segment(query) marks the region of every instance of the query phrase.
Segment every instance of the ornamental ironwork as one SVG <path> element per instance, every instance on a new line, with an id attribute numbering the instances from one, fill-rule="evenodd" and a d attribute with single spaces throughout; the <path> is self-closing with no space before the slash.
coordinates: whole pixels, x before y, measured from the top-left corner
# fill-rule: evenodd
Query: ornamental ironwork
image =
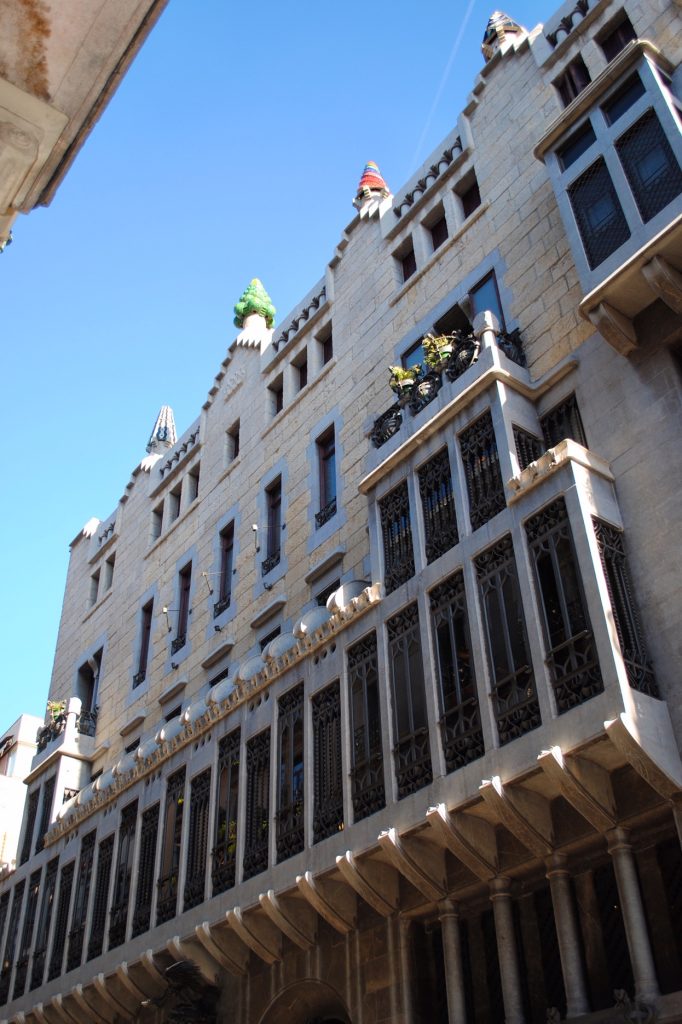
<path id="1" fill-rule="evenodd" d="M 503 745 L 540 726 L 541 719 L 533 672 L 528 651 L 528 644 L 511 537 L 507 535 L 475 559 L 486 632 L 487 648 L 492 684 L 492 694 L 500 742 Z"/>
<path id="2" fill-rule="evenodd" d="M 384 583 L 387 595 L 391 593 L 415 574 L 415 568 L 410 517 L 409 501 L 407 483 L 405 481 L 378 502 L 383 540 L 384 564 Z"/>
<path id="3" fill-rule="evenodd" d="M 96 706 L 90 710 L 82 709 L 77 718 L 77 730 L 80 734 L 92 737 L 95 736 L 98 717 L 98 707 Z"/>
<path id="4" fill-rule="evenodd" d="M 463 574 L 460 570 L 431 591 L 429 595 L 434 644 L 437 658 L 441 716 L 439 721 L 447 773 L 452 772 L 483 756 L 485 750 L 471 648 Z"/>
<path id="5" fill-rule="evenodd" d="M 227 596 L 215 602 L 213 609 L 213 617 L 216 618 L 229 608 L 231 601 L 231 595 L 227 595 Z"/>
<path id="6" fill-rule="evenodd" d="M 240 729 L 235 729 L 219 741 L 217 804 L 215 835 L 215 843 L 212 853 L 212 890 L 214 896 L 234 886 L 236 874 L 236 862 L 240 753 Z"/>
<path id="7" fill-rule="evenodd" d="M 56 857 L 47 864 L 42 894 L 41 908 L 37 927 L 29 987 L 31 991 L 43 984 L 48 940 L 55 896 L 59 858 Z"/>
<path id="8" fill-rule="evenodd" d="M 169 776 L 167 785 L 164 826 L 161 857 L 160 874 L 157 884 L 157 905 L 156 924 L 161 924 L 175 916 L 177 907 L 178 879 L 180 868 L 180 857 L 184 801 L 185 776 L 186 772 L 184 766 Z"/>
<path id="9" fill-rule="evenodd" d="M 79 966 L 81 962 L 85 935 L 85 929 L 94 858 L 95 842 L 95 831 L 93 830 L 82 838 L 79 860 L 77 883 L 68 942 L 66 965 L 67 972 Z"/>
<path id="10" fill-rule="evenodd" d="M 335 495 L 319 512 L 315 513 L 315 518 L 316 528 L 320 528 L 330 520 L 336 514 L 337 508 L 337 499 Z"/>
<path id="11" fill-rule="evenodd" d="M 39 853 L 44 848 L 44 838 L 50 824 L 55 787 L 56 776 L 52 775 L 45 783 L 43 787 L 41 813 L 35 847 L 35 854 Z"/>
<path id="12" fill-rule="evenodd" d="M 0 1006 L 8 1001 L 10 981 L 14 964 L 16 944 L 26 880 L 22 879 L 14 887 L 8 928 L 0 972 Z"/>
<path id="13" fill-rule="evenodd" d="M 341 718 L 340 685 L 338 680 L 317 693 L 312 700 L 314 782 L 313 843 L 318 842 L 342 830 L 344 826 L 342 758 L 341 749 Z"/>
<path id="14" fill-rule="evenodd" d="M 553 447 L 565 439 L 570 439 L 587 448 L 587 441 L 575 394 L 571 394 L 558 405 L 540 418 L 540 422 L 547 448 Z"/>
<path id="15" fill-rule="evenodd" d="M 374 631 L 348 649 L 348 678 L 351 700 L 352 755 L 351 781 L 354 816 L 355 822 L 385 807 L 384 776 L 380 710 L 378 688 L 377 646 L 376 635 Z"/>
<path id="16" fill-rule="evenodd" d="M 454 382 L 477 361 L 480 353 L 480 340 L 475 337 L 473 333 L 460 331 L 453 334 L 454 343 L 452 352 L 444 365 L 444 371 L 447 378 L 450 382 Z"/>
<path id="17" fill-rule="evenodd" d="M 171 645 L 171 655 L 175 654 L 185 646 L 187 638 L 185 633 L 184 633 L 177 636 L 172 640 Z"/>
<path id="18" fill-rule="evenodd" d="M 302 850 L 304 846 L 304 706 L 302 682 L 284 694 L 278 701 L 279 777 L 276 844 L 278 862 L 287 859 Z"/>
<path id="19" fill-rule="evenodd" d="M 392 682 L 396 741 L 393 751 L 399 798 L 406 796 L 429 784 L 433 778 L 430 751 L 418 610 L 417 605 L 412 604 L 387 621 L 389 658 Z"/>
<path id="20" fill-rule="evenodd" d="M 498 347 L 500 348 L 511 361 L 522 367 L 526 366 L 526 359 L 524 350 L 521 342 L 520 329 L 517 328 L 509 332 L 499 332 L 496 337 Z"/>
<path id="21" fill-rule="evenodd" d="M 399 431 L 403 420 L 403 414 L 400 404 L 396 403 L 378 417 L 375 421 L 369 436 L 371 441 L 375 448 L 379 448 L 384 444 Z"/>
<path id="22" fill-rule="evenodd" d="M 104 941 L 108 897 L 114 846 L 114 835 L 112 834 L 99 843 L 97 871 L 90 932 L 86 959 L 91 960 L 102 953 Z"/>
<path id="23" fill-rule="evenodd" d="M 658 688 L 649 660 L 642 632 L 626 559 L 622 531 L 593 516 L 593 522 L 618 638 L 629 684 L 632 688 L 655 698 L 659 697 Z"/>
<path id="24" fill-rule="evenodd" d="M 117 862 L 112 903 L 110 915 L 109 944 L 110 949 L 122 944 L 125 940 L 127 924 L 133 856 L 137 819 L 138 804 L 136 799 L 122 810 L 119 836 Z"/>
<path id="25" fill-rule="evenodd" d="M 30 875 L 21 939 L 17 961 L 12 994 L 12 1000 L 17 999 L 24 994 L 27 980 L 29 960 L 31 949 L 39 896 L 42 869 L 38 869 Z"/>
<path id="26" fill-rule="evenodd" d="M 499 458 L 491 414 L 489 410 L 458 436 L 466 478 L 469 501 L 469 512 L 472 529 L 477 529 L 506 507 L 503 482 L 499 462 Z"/>
<path id="27" fill-rule="evenodd" d="M 269 836 L 270 728 L 247 740 L 246 749 L 247 781 L 247 794 L 245 840 L 243 867 L 243 875 L 245 880 L 267 869 L 268 864 Z"/>
<path id="28" fill-rule="evenodd" d="M 526 527 L 543 617 L 544 633 L 548 649 L 546 660 L 551 677 L 558 714 L 563 713 L 604 691 L 603 683 L 592 631 L 586 609 L 573 543 L 565 500 L 562 496 L 528 521 Z"/>
<path id="29" fill-rule="evenodd" d="M 459 542 L 450 463 L 447 449 L 443 449 L 418 471 L 419 487 L 423 513 L 425 536 L 425 546 L 427 562 L 431 563 Z"/>
<path id="30" fill-rule="evenodd" d="M 146 677 L 146 671 L 147 670 L 143 669 L 134 674 L 133 679 L 133 688 L 137 687 L 143 683 Z"/>
<path id="31" fill-rule="evenodd" d="M 416 415 L 436 398 L 442 386 L 442 380 L 440 372 L 436 371 L 430 371 L 419 377 L 417 382 L 410 392 L 407 404 L 412 414 Z"/>
<path id="32" fill-rule="evenodd" d="M 54 932 L 48 971 L 48 981 L 61 976 L 68 923 L 68 916 L 74 872 L 75 862 L 71 862 L 62 868 L 60 879 Z"/>
<path id="33" fill-rule="evenodd" d="M 142 813 L 140 847 L 137 875 L 137 885 L 132 922 L 132 936 L 134 937 L 148 930 L 150 925 L 154 885 L 154 876 L 160 806 L 158 803 Z"/>
<path id="34" fill-rule="evenodd" d="M 203 902 L 205 895 L 206 872 L 208 853 L 208 832 L 210 807 L 211 771 L 210 767 L 192 779 L 190 786 L 190 808 L 189 835 L 184 893 L 184 911 Z"/>
<path id="35" fill-rule="evenodd" d="M 264 576 L 270 572 L 279 564 L 281 556 L 281 551 L 278 549 L 272 553 L 272 554 L 265 558 L 261 564 L 261 574 Z"/>
<path id="36" fill-rule="evenodd" d="M 520 471 L 525 470 L 531 463 L 536 461 L 544 454 L 546 447 L 542 439 L 518 426 L 513 426 L 513 432 L 516 450 Z"/>

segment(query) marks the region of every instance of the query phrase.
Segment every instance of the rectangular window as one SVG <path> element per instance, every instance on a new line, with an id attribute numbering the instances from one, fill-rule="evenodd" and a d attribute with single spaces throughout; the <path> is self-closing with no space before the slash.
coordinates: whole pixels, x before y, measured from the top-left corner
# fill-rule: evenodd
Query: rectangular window
<path id="1" fill-rule="evenodd" d="M 112 834 L 100 842 L 99 847 L 97 870 L 90 931 L 87 954 L 87 959 L 92 960 L 103 952 L 110 879 L 114 848 L 114 835 Z"/>
<path id="2" fill-rule="evenodd" d="M 40 788 L 35 788 L 29 795 L 26 804 L 26 813 L 24 831 L 19 864 L 22 865 L 28 861 L 31 851 L 35 823 L 37 816 L 40 793 Z"/>
<path id="3" fill-rule="evenodd" d="M 109 949 L 117 947 L 125 941 L 127 924 L 133 857 L 137 820 L 138 804 L 136 799 L 122 810 L 119 832 L 117 864 L 114 880 L 114 889 L 111 909 L 109 933 Z"/>
<path id="4" fill-rule="evenodd" d="M 151 532 L 151 540 L 153 541 L 159 538 L 162 532 L 163 514 L 163 502 L 152 511 Z"/>
<path id="5" fill-rule="evenodd" d="M 270 393 L 270 406 L 272 416 L 276 415 L 283 410 L 283 378 L 281 374 L 278 378 L 269 385 L 268 390 Z"/>
<path id="6" fill-rule="evenodd" d="M 169 523 L 171 523 L 178 519 L 181 510 L 182 490 L 182 481 L 180 481 L 168 495 L 168 515 Z"/>
<path id="7" fill-rule="evenodd" d="M 542 725 L 535 687 L 535 682 L 529 652 L 511 536 L 507 536 L 475 559 L 486 635 L 489 669 L 491 678 L 493 703 L 501 746 Z"/>
<path id="8" fill-rule="evenodd" d="M 94 606 L 97 602 L 100 580 L 100 576 L 101 570 L 99 569 L 91 575 L 90 581 L 89 602 L 90 607 Z"/>
<path id="9" fill-rule="evenodd" d="M 603 691 L 603 684 L 593 636 L 588 617 L 564 498 L 560 498 L 526 522 L 526 527 L 534 570 L 536 587 L 542 612 L 544 632 L 548 653 L 546 660 L 551 676 L 558 714 L 562 714 Z"/>
<path id="10" fill-rule="evenodd" d="M 66 966 L 68 972 L 81 964 L 85 935 L 85 928 L 94 860 L 95 842 L 95 831 L 93 830 L 83 837 L 80 850 L 76 889 L 71 921 L 71 928 L 69 933 Z"/>
<path id="11" fill-rule="evenodd" d="M 439 205 L 435 211 L 425 220 L 424 225 L 429 232 L 432 250 L 433 252 L 446 241 L 448 237 L 448 230 L 447 223 L 442 205 Z"/>
<path id="12" fill-rule="evenodd" d="M 8 1001 L 10 981 L 14 965 L 16 946 L 26 881 L 24 878 L 15 884 L 13 892 L 11 909 L 8 928 L 0 972 L 0 1006 Z"/>
<path id="13" fill-rule="evenodd" d="M 420 367 L 424 365 L 425 355 L 423 344 L 421 338 L 407 350 L 401 357 L 401 364 L 404 369 L 415 367 Z"/>
<path id="14" fill-rule="evenodd" d="M 43 787 L 41 812 L 36 839 L 35 850 L 36 855 L 44 848 L 44 837 L 51 823 L 55 788 L 56 776 L 53 776 L 47 779 Z"/>
<path id="15" fill-rule="evenodd" d="M 415 571 L 407 482 L 404 482 L 379 501 L 379 508 L 383 542 L 384 568 L 384 582 L 387 594 L 391 593 L 414 575 Z"/>
<path id="16" fill-rule="evenodd" d="M 245 828 L 245 842 L 243 866 L 243 876 L 245 881 L 268 868 L 269 832 L 270 736 L 269 727 L 246 742 L 247 794 Z"/>
<path id="17" fill-rule="evenodd" d="M 635 73 L 618 88 L 601 107 L 606 121 L 609 125 L 614 124 L 646 91 L 639 75 Z"/>
<path id="18" fill-rule="evenodd" d="M 80 699 L 82 704 L 81 712 L 78 721 L 78 731 L 87 735 L 94 735 L 97 717 L 97 700 L 103 650 L 101 649 L 80 666 L 77 676 L 77 695 Z"/>
<path id="19" fill-rule="evenodd" d="M 576 162 L 582 154 L 588 150 L 592 144 L 596 142 L 596 136 L 594 130 L 590 121 L 586 121 L 579 129 L 575 131 L 561 147 L 557 151 L 558 159 L 562 170 L 566 170 Z"/>
<path id="20" fill-rule="evenodd" d="M 488 411 L 458 436 L 466 478 L 469 501 L 469 512 L 472 529 L 476 530 L 491 519 L 499 512 L 506 507 L 506 503 L 497 447 L 491 413 Z"/>
<path id="21" fill-rule="evenodd" d="M 587 448 L 587 440 L 581 418 L 575 394 L 571 394 L 559 404 L 540 418 L 540 422 L 546 447 L 550 449 L 565 439 L 570 439 Z"/>
<path id="22" fill-rule="evenodd" d="M 495 273 L 491 271 L 471 289 L 470 294 L 473 316 L 484 311 L 491 311 L 498 319 L 501 329 L 505 330 L 505 323 Z"/>
<path id="23" fill-rule="evenodd" d="M 607 33 L 601 37 L 598 41 L 608 62 L 612 61 L 630 41 L 636 39 L 636 33 L 627 15 L 622 13 L 616 25 L 608 28 Z"/>
<path id="24" fill-rule="evenodd" d="M 314 782 L 313 842 L 316 843 L 342 830 L 344 826 L 341 721 L 340 684 L 336 681 L 313 696 L 312 704 Z"/>
<path id="25" fill-rule="evenodd" d="M 115 554 L 113 554 L 105 561 L 104 568 L 104 590 L 105 592 L 111 589 L 113 582 L 115 559 Z"/>
<path id="26" fill-rule="evenodd" d="M 481 205 L 481 198 L 478 183 L 473 169 L 455 188 L 455 192 L 459 199 L 461 204 L 463 217 L 466 219 Z"/>
<path id="27" fill-rule="evenodd" d="M 208 832 L 210 805 L 211 771 L 209 767 L 190 781 L 190 812 L 186 872 L 183 909 L 187 910 L 200 904 L 205 897 L 206 870 L 208 859 Z"/>
<path id="28" fill-rule="evenodd" d="M 20 998 L 24 994 L 28 975 L 28 967 L 37 910 L 42 869 L 38 869 L 30 875 L 24 919 L 16 966 L 12 995 L 12 999 Z"/>
<path id="29" fill-rule="evenodd" d="M 601 156 L 568 187 L 567 192 L 590 269 L 597 267 L 629 238 L 631 233 L 624 215 L 620 202 L 603 158 Z"/>
<path id="30" fill-rule="evenodd" d="M 260 651 L 263 652 L 270 642 L 276 637 L 280 635 L 282 627 L 278 626 L 271 630 L 265 635 L 259 639 L 259 643 Z"/>
<path id="31" fill-rule="evenodd" d="M 307 349 L 304 349 L 302 353 L 298 356 L 293 365 L 296 372 L 297 380 L 297 390 L 299 391 L 306 387 L 308 380 L 308 370 Z"/>
<path id="32" fill-rule="evenodd" d="M 429 598 L 435 650 L 437 662 L 441 716 L 440 720 L 441 734 L 447 772 L 451 772 L 482 756 L 485 752 L 470 639 L 463 574 L 459 571 L 430 592 Z"/>
<path id="33" fill-rule="evenodd" d="M 616 630 L 629 683 L 632 688 L 654 697 L 659 697 L 656 681 L 649 660 L 642 633 L 626 560 L 622 531 L 593 516 L 593 522 L 611 605 Z"/>
<path id="34" fill-rule="evenodd" d="M 212 853 L 212 891 L 213 897 L 235 885 L 236 869 L 240 751 L 240 730 L 236 729 L 220 740 L 218 751 L 218 781 L 214 847 Z"/>
<path id="35" fill-rule="evenodd" d="M 568 106 L 586 87 L 590 82 L 590 75 L 582 57 L 579 55 L 568 64 L 561 75 L 554 83 L 564 106 Z"/>
<path id="36" fill-rule="evenodd" d="M 405 241 L 394 254 L 400 276 L 401 283 L 406 282 L 416 271 L 416 258 L 411 237 L 408 237 Z"/>
<path id="37" fill-rule="evenodd" d="M 190 598 L 192 567 L 191 561 L 180 571 L 178 579 L 178 605 L 176 633 L 171 645 L 172 655 L 185 646 L 187 638 L 188 621 L 190 606 Z"/>
<path id="38" fill-rule="evenodd" d="M 184 766 L 168 778 L 166 794 L 164 823 L 162 837 L 160 875 L 157 885 L 157 901 L 156 924 L 160 924 L 171 919 L 176 915 L 184 802 L 185 776 Z"/>
<path id="39" fill-rule="evenodd" d="M 213 617 L 216 618 L 230 606 L 232 587 L 234 544 L 234 522 L 230 522 L 220 533 L 220 562 L 219 579 L 217 599 L 213 609 Z"/>
<path id="40" fill-rule="evenodd" d="M 229 464 L 235 460 L 239 455 L 240 451 L 240 421 L 238 420 L 227 430 L 226 440 L 227 442 L 226 463 Z"/>
<path id="41" fill-rule="evenodd" d="M 336 468 L 335 433 L 333 425 L 321 435 L 316 441 L 319 487 L 319 510 L 315 515 L 316 528 L 321 527 L 335 515 L 337 510 L 336 491 Z"/>
<path id="42" fill-rule="evenodd" d="M 326 365 L 333 357 L 333 342 L 331 324 L 330 324 L 320 334 L 317 339 L 321 349 L 322 365 Z"/>
<path id="43" fill-rule="evenodd" d="M 198 498 L 200 474 L 200 463 L 198 463 L 187 473 L 187 480 L 188 494 L 187 499 L 188 505 L 192 503 Z"/>
<path id="44" fill-rule="evenodd" d="M 44 976 L 48 940 L 56 890 L 58 863 L 59 858 L 55 857 L 47 866 L 37 927 L 30 983 L 30 991 L 42 985 Z"/>
<path id="45" fill-rule="evenodd" d="M 143 812 L 142 817 L 139 859 L 137 873 L 137 884 L 132 922 L 132 936 L 134 937 L 147 931 L 150 925 L 154 887 L 155 864 L 159 819 L 159 804 L 157 803 Z"/>
<path id="46" fill-rule="evenodd" d="M 261 566 L 262 575 L 265 575 L 279 564 L 281 555 L 281 540 L 282 524 L 281 519 L 282 485 L 280 476 L 268 486 L 265 493 L 267 515 L 266 536 L 266 557 Z"/>
<path id="47" fill-rule="evenodd" d="M 443 449 L 418 470 L 419 487 L 424 523 L 426 556 L 429 564 L 458 543 L 458 534 L 450 465 L 447 449 Z"/>
<path id="48" fill-rule="evenodd" d="M 387 621 L 389 660 L 391 676 L 395 733 L 394 759 L 399 798 L 403 798 L 430 783 L 433 777 L 430 750 L 418 609 L 416 604 L 412 604 Z"/>
<path id="49" fill-rule="evenodd" d="M 68 916 L 74 872 L 74 860 L 63 867 L 61 871 L 54 933 L 52 941 L 51 953 L 48 972 L 48 981 L 53 980 L 61 975 L 67 934 Z"/>
<path id="50" fill-rule="evenodd" d="M 303 683 L 301 683 L 280 697 L 278 703 L 279 762 L 277 824 L 276 844 L 278 863 L 301 851 L 304 846 L 304 723 L 303 715 L 304 707 Z"/>
<path id="51" fill-rule="evenodd" d="M 317 606 L 326 607 L 329 597 L 340 587 L 340 580 L 338 577 L 316 594 L 314 595 Z"/>
<path id="52" fill-rule="evenodd" d="M 149 657 L 153 616 L 153 599 L 144 605 L 141 611 L 140 634 L 140 642 L 137 671 L 133 678 L 133 687 L 137 687 L 145 680 L 146 676 Z"/>
<path id="53" fill-rule="evenodd" d="M 682 191 L 682 172 L 667 138 L 655 113 L 650 109 L 616 141 L 615 147 L 642 219 L 646 223 L 676 198 Z"/>
<path id="54" fill-rule="evenodd" d="M 376 634 L 373 632 L 348 649 L 348 680 L 351 704 L 352 756 L 351 779 L 354 820 L 358 821 L 385 807 L 385 799 L 379 694 Z"/>

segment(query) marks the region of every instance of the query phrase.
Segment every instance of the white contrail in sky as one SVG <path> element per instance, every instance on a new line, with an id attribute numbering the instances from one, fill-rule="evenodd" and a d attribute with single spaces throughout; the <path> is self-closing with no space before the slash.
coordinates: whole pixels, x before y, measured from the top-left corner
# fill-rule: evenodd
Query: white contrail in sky
<path id="1" fill-rule="evenodd" d="M 445 68 L 434 99 L 412 159 L 411 166 L 415 166 L 421 150 L 446 84 L 454 61 L 456 56 L 465 30 L 476 0 L 470 0 L 453 45 L 447 64 Z"/>

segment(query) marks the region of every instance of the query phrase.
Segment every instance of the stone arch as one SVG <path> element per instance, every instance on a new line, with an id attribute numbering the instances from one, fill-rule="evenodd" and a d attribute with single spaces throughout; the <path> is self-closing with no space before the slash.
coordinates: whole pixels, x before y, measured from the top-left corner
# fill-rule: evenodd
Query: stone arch
<path id="1" fill-rule="evenodd" d="M 307 979 L 290 984 L 274 998 L 260 1019 L 259 1024 L 353 1024 L 342 999 L 334 988 L 328 984 L 314 979 Z"/>

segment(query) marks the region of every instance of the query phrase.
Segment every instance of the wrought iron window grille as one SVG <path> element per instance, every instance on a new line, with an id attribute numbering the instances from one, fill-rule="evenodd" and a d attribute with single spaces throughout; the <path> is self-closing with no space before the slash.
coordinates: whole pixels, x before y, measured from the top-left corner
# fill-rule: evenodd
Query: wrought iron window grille
<path id="1" fill-rule="evenodd" d="M 12 896 L 12 902 L 8 928 L 0 972 L 0 1006 L 8 1002 L 10 983 L 14 966 L 16 945 L 26 880 L 22 879 L 15 884 Z"/>
<path id="2" fill-rule="evenodd" d="M 138 803 L 134 801 L 122 810 L 118 846 L 118 856 L 110 915 L 109 944 L 110 949 L 122 944 L 125 940 L 127 928 L 133 854 L 137 821 Z"/>
<path id="3" fill-rule="evenodd" d="M 315 513 L 315 520 L 316 528 L 319 528 L 326 524 L 336 513 L 337 509 L 337 500 L 334 496 L 319 512 Z"/>
<path id="4" fill-rule="evenodd" d="M 209 767 L 191 781 L 190 796 L 189 843 L 187 853 L 187 866 L 184 893 L 184 911 L 203 902 L 205 895 L 206 871 L 208 852 L 208 832 L 210 804 L 211 771 Z"/>
<path id="5" fill-rule="evenodd" d="M 90 710 L 82 709 L 78 716 L 77 723 L 77 729 L 80 734 L 92 737 L 95 737 L 99 708 L 96 706 Z"/>
<path id="6" fill-rule="evenodd" d="M 265 558 L 261 564 L 261 574 L 264 576 L 271 572 L 280 562 L 281 550 L 277 548 L 272 554 Z"/>
<path id="7" fill-rule="evenodd" d="M 503 745 L 540 726 L 541 718 L 528 647 L 511 537 L 507 535 L 475 559 L 484 618 L 491 679 L 491 689 L 500 742 Z"/>
<path id="8" fill-rule="evenodd" d="M 504 488 L 499 461 L 499 457 L 491 413 L 489 410 L 458 436 L 466 478 L 469 501 L 469 513 L 472 530 L 478 529 L 506 507 Z"/>
<path id="9" fill-rule="evenodd" d="M 267 869 L 269 857 L 269 824 L 270 730 L 267 729 L 248 740 L 246 748 L 247 776 L 247 796 L 245 844 L 243 864 L 243 876 L 245 880 L 254 876 Z"/>
<path id="10" fill-rule="evenodd" d="M 443 449 L 418 471 L 419 488 L 422 506 L 425 534 L 425 546 L 427 562 L 431 563 L 459 542 L 450 464 L 447 449 Z"/>
<path id="11" fill-rule="evenodd" d="M 377 641 L 374 632 L 351 646 L 348 652 L 348 675 L 351 698 L 352 742 L 352 758 L 351 777 L 354 820 L 358 821 L 385 807 L 384 775 L 380 712 L 378 690 Z"/>
<path id="12" fill-rule="evenodd" d="M 240 762 L 240 730 L 236 729 L 220 740 L 218 758 L 218 804 L 216 812 L 215 838 L 212 853 L 212 890 L 214 896 L 230 888 L 235 884 L 238 813 L 239 774 Z"/>
<path id="13" fill-rule="evenodd" d="M 418 609 L 416 604 L 412 604 L 387 621 L 387 629 L 393 696 L 396 741 L 393 748 L 395 770 L 398 786 L 398 797 L 402 798 L 429 784 L 433 778 L 427 717 Z"/>
<path id="14" fill-rule="evenodd" d="M 215 602 L 213 609 L 213 617 L 216 618 L 229 608 L 231 601 L 231 595 L 227 595 L 227 596 Z"/>
<path id="15" fill-rule="evenodd" d="M 107 901 L 114 848 L 114 835 L 112 834 L 100 842 L 97 869 L 90 933 L 86 959 L 90 960 L 102 954 L 104 944 L 107 908 Z"/>
<path id="16" fill-rule="evenodd" d="M 162 853 L 161 857 L 160 876 L 157 882 L 157 900 L 156 923 L 161 924 L 175 916 L 177 907 L 178 883 L 184 802 L 185 775 L 187 770 L 183 767 L 168 777 L 166 798 Z"/>
<path id="17" fill-rule="evenodd" d="M 340 685 L 338 681 L 326 687 L 314 696 L 312 700 L 314 781 L 313 842 L 316 843 L 344 829 L 343 786 L 341 742 L 341 718 Z"/>
<path id="18" fill-rule="evenodd" d="M 304 697 L 302 682 L 284 694 L 278 701 L 279 777 L 279 792 L 276 822 L 277 827 L 276 844 L 278 862 L 289 858 L 304 849 L 304 795 L 303 721 Z"/>
<path id="19" fill-rule="evenodd" d="M 55 925 L 48 971 L 48 981 L 53 980 L 61 975 L 63 962 L 68 923 L 68 916 L 74 872 L 76 862 L 72 861 L 63 867 L 60 878 Z"/>
<path id="20" fill-rule="evenodd" d="M 578 570 L 565 500 L 561 497 L 526 522 L 526 528 L 534 569 L 536 587 L 543 618 L 543 628 L 547 649 L 546 661 L 552 682 L 557 710 L 560 715 L 603 691 L 603 683 L 594 640 L 587 613 Z"/>
<path id="21" fill-rule="evenodd" d="M 95 844 L 95 831 L 93 830 L 82 838 L 78 869 L 78 877 L 67 950 L 66 967 L 68 972 L 81 964 L 84 942 L 88 903 L 93 869 Z"/>
<path id="22" fill-rule="evenodd" d="M 187 638 L 184 633 L 174 638 L 171 643 L 171 655 L 175 654 L 185 646 Z"/>
<path id="23" fill-rule="evenodd" d="M 33 990 L 42 984 L 44 975 L 47 951 L 47 945 L 54 903 L 59 858 L 56 857 L 47 864 L 42 896 L 40 914 L 38 922 L 34 948 L 29 989 Z"/>
<path id="24" fill-rule="evenodd" d="M 540 418 L 540 423 L 547 449 L 553 447 L 565 439 L 570 439 L 586 448 L 588 447 L 587 440 L 575 394 L 571 394 L 558 405 Z"/>
<path id="25" fill-rule="evenodd" d="M 29 879 L 25 913 L 21 938 L 16 966 L 12 996 L 14 1000 L 23 996 L 28 978 L 28 968 L 38 903 L 42 867 L 31 874 Z"/>
<path id="26" fill-rule="evenodd" d="M 407 483 L 403 482 L 379 502 L 379 508 L 383 540 L 384 564 L 384 582 L 387 594 L 392 592 L 409 579 L 414 576 L 415 568 L 410 518 L 409 500 Z"/>
<path id="27" fill-rule="evenodd" d="M 516 451 L 520 469 L 522 471 L 542 456 L 546 449 L 545 443 L 537 436 L 517 426 L 513 426 L 513 432 Z"/>
<path id="28" fill-rule="evenodd" d="M 473 668 L 463 573 L 459 571 L 430 592 L 429 597 L 434 643 L 437 659 L 441 714 L 439 720 L 443 748 L 448 774 L 482 756 L 485 752 L 476 682 Z"/>
<path id="29" fill-rule="evenodd" d="M 146 670 L 143 669 L 137 672 L 133 677 L 133 687 L 137 687 L 145 681 L 146 677 Z"/>
<path id="30" fill-rule="evenodd" d="M 655 698 L 659 698 L 659 692 L 644 641 L 626 559 L 622 531 L 593 516 L 593 523 L 610 600 L 618 638 L 629 684 L 632 688 Z"/>
<path id="31" fill-rule="evenodd" d="M 132 936 L 134 937 L 148 930 L 150 925 L 154 887 L 154 871 L 158 832 L 160 805 L 157 803 L 143 812 L 141 826 L 141 831 L 139 861 L 137 879 L 137 887 L 132 922 Z"/>

